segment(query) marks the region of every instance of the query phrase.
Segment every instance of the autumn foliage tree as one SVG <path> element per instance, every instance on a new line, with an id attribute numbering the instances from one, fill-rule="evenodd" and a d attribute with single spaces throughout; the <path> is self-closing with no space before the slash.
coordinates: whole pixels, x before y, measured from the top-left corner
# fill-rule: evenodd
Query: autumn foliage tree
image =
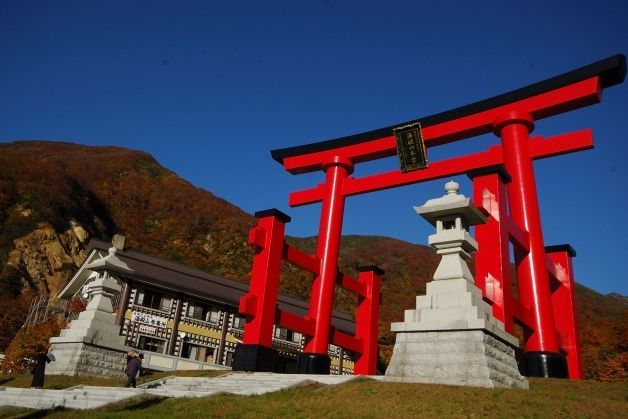
<path id="1" fill-rule="evenodd" d="M 5 350 L 21 328 L 25 320 L 28 313 L 28 309 L 33 299 L 36 295 L 34 291 L 27 289 L 17 296 L 12 298 L 0 297 L 0 352 Z"/>
<path id="2" fill-rule="evenodd" d="M 582 344 L 582 355 L 585 372 L 586 377 L 600 381 L 620 381 L 628 379 L 628 312 L 625 312 L 617 322 L 609 324 L 598 324 L 596 328 L 586 322 L 581 330 Z"/>
<path id="3" fill-rule="evenodd" d="M 8 347 L 3 361 L 1 367 L 2 373 L 26 373 L 31 371 L 34 364 L 34 359 L 36 355 L 47 350 L 49 346 L 49 339 L 54 336 L 58 336 L 61 330 L 66 324 L 64 320 L 53 317 L 44 322 L 27 327 L 17 334 Z"/>
<path id="4" fill-rule="evenodd" d="M 86 302 L 80 298 L 76 297 L 74 297 L 68 302 L 66 310 L 73 318 L 78 316 L 79 313 L 85 310 L 86 306 Z"/>

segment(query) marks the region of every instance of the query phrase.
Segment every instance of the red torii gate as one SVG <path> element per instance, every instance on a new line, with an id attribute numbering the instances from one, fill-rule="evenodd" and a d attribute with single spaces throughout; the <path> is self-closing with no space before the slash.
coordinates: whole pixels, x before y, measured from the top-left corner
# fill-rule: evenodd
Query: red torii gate
<path id="1" fill-rule="evenodd" d="M 375 375 L 378 353 L 377 340 L 381 282 L 380 275 L 384 272 L 375 266 L 358 267 L 359 275 L 357 280 L 337 271 L 331 290 L 325 290 L 332 293 L 336 284 L 358 295 L 358 305 L 356 311 L 355 332 L 353 336 L 336 329 L 331 325 L 332 315 L 331 307 L 325 314 L 329 318 L 312 317 L 312 308 L 306 316 L 300 316 L 278 306 L 277 301 L 279 287 L 280 265 L 283 259 L 314 274 L 319 276 L 322 270 L 320 257 L 309 255 L 286 243 L 284 238 L 285 224 L 290 221 L 290 217 L 275 209 L 271 209 L 255 213 L 259 221 L 257 226 L 252 228 L 249 235 L 249 243 L 257 249 L 254 257 L 249 292 L 240 299 L 239 311 L 248 316 L 244 329 L 243 342 L 236 347 L 232 366 L 233 370 L 254 371 L 274 371 L 274 351 L 272 347 L 272 333 L 275 324 L 300 333 L 308 338 L 317 337 L 318 325 L 326 324 L 327 338 L 329 342 L 352 351 L 357 357 L 354 368 L 354 374 Z M 324 356 L 305 356 L 299 359 L 297 371 L 305 373 L 322 373 L 329 374 L 330 364 L 326 344 Z"/>
<path id="2" fill-rule="evenodd" d="M 299 357 L 298 371 L 305 373 L 329 373 L 328 345 L 347 343 L 358 353 L 369 353 L 363 336 L 339 339 L 330 324 L 334 287 L 338 279 L 338 257 L 345 197 L 467 173 L 474 181 L 473 201 L 489 215 L 489 224 L 476 227 L 476 239 L 479 244 L 476 267 L 476 283 L 493 307 L 493 313 L 512 333 L 514 321 L 523 326 L 527 376 L 582 378 L 574 304 L 574 287 L 571 258 L 576 253 L 567 245 L 546 248 L 544 244 L 533 165 L 534 160 L 593 148 L 591 130 L 578 131 L 549 138 L 529 137 L 534 121 L 600 102 L 602 89 L 624 82 L 626 71 L 625 55 L 617 55 L 562 75 L 489 99 L 399 125 L 421 124 L 424 143 L 427 148 L 494 131 L 502 143 L 474 154 L 433 162 L 423 170 L 407 172 L 398 170 L 356 178 L 350 176 L 355 164 L 396 155 L 397 148 L 392 126 L 343 138 L 271 151 L 272 157 L 291 173 L 298 174 L 322 170 L 326 175 L 325 182 L 312 188 L 291 193 L 289 199 L 290 207 L 323 202 L 316 255 L 287 260 L 309 260 L 306 264 L 315 275 L 308 316 L 298 321 L 282 321 L 307 332 L 304 353 Z M 271 294 L 276 294 L 278 271 L 270 273 L 276 280 L 268 281 L 270 265 L 279 267 L 281 257 L 297 250 L 287 250 L 283 240 L 283 229 L 276 240 L 269 239 L 273 222 L 269 219 L 265 228 L 261 217 L 258 227 L 264 229 L 265 245 L 260 247 L 260 239 L 250 239 L 258 248 L 249 294 L 241 300 L 240 311 L 248 315 L 244 333 L 245 348 L 236 349 L 235 367 L 247 365 L 244 369 L 253 369 L 270 347 L 270 337 L 258 327 L 265 306 L 267 311 L 266 330 L 277 314 L 274 299 L 265 297 L 264 288 L 270 284 Z M 518 301 L 511 296 L 509 242 L 514 245 L 519 294 Z M 257 257 L 271 247 L 275 247 L 275 256 L 260 263 Z M 374 369 L 365 367 L 355 373 L 375 373 Z M 277 212 L 272 218 L 275 222 L 286 215 Z M 255 288 L 252 281 L 256 276 L 259 283 Z"/>

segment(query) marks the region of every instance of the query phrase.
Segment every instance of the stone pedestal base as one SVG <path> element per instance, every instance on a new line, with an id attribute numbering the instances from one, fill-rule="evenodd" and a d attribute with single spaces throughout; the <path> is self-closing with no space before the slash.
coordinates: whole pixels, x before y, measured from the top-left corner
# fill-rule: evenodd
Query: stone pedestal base
<path id="1" fill-rule="evenodd" d="M 398 333 L 391 361 L 386 372 L 386 381 L 393 381 L 490 387 L 528 388 L 528 381 L 520 375 L 515 357 L 515 348 L 510 344 L 506 343 L 483 330 L 465 330 L 459 331 L 416 332 Z"/>
<path id="2" fill-rule="evenodd" d="M 404 322 L 394 323 L 390 327 L 396 334 L 396 340 L 391 361 L 386 373 L 386 380 L 397 381 L 492 387 L 528 388 L 528 380 L 520 375 L 515 352 L 518 347 L 518 340 L 504 330 L 504 325 L 492 316 L 490 306 L 482 300 L 481 292 L 473 283 L 463 278 L 433 281 L 427 284 L 426 295 L 416 297 L 416 309 L 405 311 Z"/>
<path id="3" fill-rule="evenodd" d="M 126 364 L 126 349 L 122 348 L 116 349 L 97 346 L 84 342 L 52 342 L 52 352 L 57 360 L 49 363 L 46 368 L 46 375 L 68 375 L 73 376 L 82 375 L 116 377 L 126 377 L 123 371 Z"/>

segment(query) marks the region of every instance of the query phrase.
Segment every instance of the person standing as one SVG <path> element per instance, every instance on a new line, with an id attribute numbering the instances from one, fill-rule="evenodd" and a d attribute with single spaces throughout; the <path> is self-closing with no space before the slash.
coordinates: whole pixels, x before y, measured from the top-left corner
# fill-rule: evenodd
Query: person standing
<path id="1" fill-rule="evenodd" d="M 141 367 L 141 361 L 137 353 L 131 351 L 127 353 L 127 365 L 125 368 L 125 372 L 127 376 L 127 381 L 124 387 L 131 387 L 136 388 L 136 376 L 139 371 Z"/>
<path id="2" fill-rule="evenodd" d="M 47 363 L 51 362 L 52 358 L 51 353 L 49 357 L 49 349 L 42 352 L 35 356 L 35 365 L 32 371 L 33 378 L 31 384 L 31 388 L 42 388 L 44 384 L 45 370 Z"/>

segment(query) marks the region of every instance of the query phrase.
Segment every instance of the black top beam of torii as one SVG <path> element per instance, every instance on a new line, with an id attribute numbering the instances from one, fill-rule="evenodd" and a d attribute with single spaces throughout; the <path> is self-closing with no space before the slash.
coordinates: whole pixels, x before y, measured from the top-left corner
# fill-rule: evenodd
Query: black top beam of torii
<path id="1" fill-rule="evenodd" d="M 624 82 L 626 74 L 626 58 L 624 54 L 618 54 L 602 60 L 563 74 L 496 96 L 447 111 L 382 128 L 370 131 L 334 139 L 293 147 L 271 150 L 271 157 L 282 165 L 285 158 L 323 151 L 356 144 L 385 137 L 391 135 L 394 128 L 404 125 L 412 124 L 420 121 L 423 128 L 470 115 L 530 97 L 593 77 L 599 76 L 602 89 Z"/>

